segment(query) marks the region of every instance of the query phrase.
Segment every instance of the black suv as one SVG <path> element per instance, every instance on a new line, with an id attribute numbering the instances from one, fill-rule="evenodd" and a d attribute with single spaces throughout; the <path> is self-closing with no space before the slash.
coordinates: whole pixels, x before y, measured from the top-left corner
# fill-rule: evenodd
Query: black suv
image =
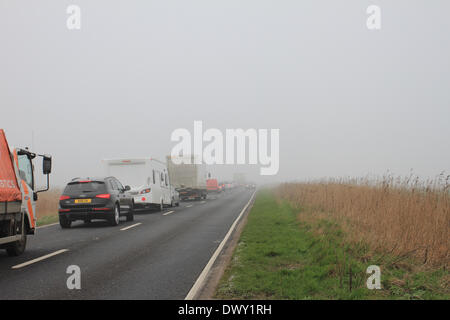
<path id="1" fill-rule="evenodd" d="M 114 177 L 107 177 L 105 178 L 85 178 L 87 179 L 76 178 L 67 184 L 60 198 L 59 205 L 59 221 L 62 228 L 70 228 L 72 221 L 78 220 L 82 220 L 87 223 L 94 219 L 101 219 L 109 221 L 111 225 L 115 226 L 119 224 L 119 216 L 126 216 L 128 222 L 134 220 L 133 210 L 134 204 L 132 196 L 126 191 L 131 190 L 129 186 L 124 186 Z"/>

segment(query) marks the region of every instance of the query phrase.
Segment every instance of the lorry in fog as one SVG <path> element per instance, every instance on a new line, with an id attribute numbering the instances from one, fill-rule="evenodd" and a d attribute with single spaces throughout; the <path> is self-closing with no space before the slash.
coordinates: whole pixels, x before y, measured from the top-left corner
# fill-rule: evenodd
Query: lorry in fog
<path id="1" fill-rule="evenodd" d="M 167 156 L 167 164 L 169 173 L 169 177 L 171 182 L 179 193 L 180 200 L 199 200 L 207 198 L 207 187 L 206 183 L 207 177 L 205 165 L 201 164 L 195 164 L 195 155 L 186 155 L 182 156 L 176 156 L 179 158 L 174 163 L 174 157 L 170 156 Z"/>
<path id="2" fill-rule="evenodd" d="M 0 128 L 0 248 L 5 249 L 10 257 L 19 255 L 25 251 L 27 239 L 27 235 L 35 233 L 37 219 L 35 206 L 38 199 L 38 192 L 47 191 L 49 188 L 49 175 L 51 172 L 51 155 L 38 155 L 26 149 L 16 148 L 11 151 L 8 144 L 4 131 Z M 38 156 L 42 157 L 42 170 L 44 175 L 47 175 L 47 188 L 40 190 L 36 190 L 33 160 Z"/>
<path id="3" fill-rule="evenodd" d="M 133 159 L 128 158 L 124 159 L 106 159 L 102 161 L 105 171 L 105 176 L 112 176 L 118 178 L 123 184 L 131 186 L 129 193 L 134 197 L 134 209 L 144 209 L 155 208 L 162 211 L 165 206 L 173 206 L 174 204 L 168 171 L 166 164 L 163 162 L 153 158 L 135 158 Z"/>

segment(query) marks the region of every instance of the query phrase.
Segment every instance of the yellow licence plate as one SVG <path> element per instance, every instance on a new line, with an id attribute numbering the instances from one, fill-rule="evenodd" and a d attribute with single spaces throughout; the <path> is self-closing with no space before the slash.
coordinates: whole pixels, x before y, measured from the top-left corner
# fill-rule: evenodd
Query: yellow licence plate
<path id="1" fill-rule="evenodd" d="M 77 204 L 86 203 L 91 203 L 91 199 L 75 199 L 75 201 L 73 201 Z"/>

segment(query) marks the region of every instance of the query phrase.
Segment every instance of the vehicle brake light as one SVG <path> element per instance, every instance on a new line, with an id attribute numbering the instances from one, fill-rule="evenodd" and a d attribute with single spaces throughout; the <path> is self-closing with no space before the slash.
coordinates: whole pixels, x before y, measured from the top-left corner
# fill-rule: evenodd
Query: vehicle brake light
<path id="1" fill-rule="evenodd" d="M 59 200 L 62 201 L 60 200 L 65 200 L 70 199 L 70 196 L 65 195 L 61 195 Z"/>
<path id="2" fill-rule="evenodd" d="M 94 196 L 97 198 L 107 199 L 110 199 L 111 195 L 109 194 L 101 194 Z"/>
<path id="3" fill-rule="evenodd" d="M 59 209 L 59 212 L 66 212 L 70 211 L 70 209 Z"/>
<path id="4" fill-rule="evenodd" d="M 144 197 L 143 196 L 141 200 L 143 201 L 146 201 L 146 198 Z"/>

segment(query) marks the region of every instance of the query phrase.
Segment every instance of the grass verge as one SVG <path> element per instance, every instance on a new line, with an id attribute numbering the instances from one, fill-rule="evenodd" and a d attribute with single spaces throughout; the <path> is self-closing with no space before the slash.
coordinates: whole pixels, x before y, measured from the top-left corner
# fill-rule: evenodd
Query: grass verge
<path id="1" fill-rule="evenodd" d="M 449 299 L 449 272 L 444 269 L 425 269 L 418 267 L 418 262 L 399 256 L 392 256 L 388 253 L 373 254 L 367 244 L 350 242 L 338 224 L 330 220 L 311 217 L 312 213 L 304 209 L 295 209 L 285 201 L 278 201 L 269 189 L 259 192 L 233 256 L 232 260 L 219 284 L 215 297 L 219 299 Z M 365 271 L 369 265 L 378 265 L 381 269 L 382 290 L 368 290 L 365 282 L 369 276 Z"/>
<path id="2" fill-rule="evenodd" d="M 50 215 L 48 216 L 44 216 L 40 218 L 38 218 L 37 223 L 37 227 L 50 224 L 55 223 L 59 221 L 59 216 L 57 215 Z"/>

